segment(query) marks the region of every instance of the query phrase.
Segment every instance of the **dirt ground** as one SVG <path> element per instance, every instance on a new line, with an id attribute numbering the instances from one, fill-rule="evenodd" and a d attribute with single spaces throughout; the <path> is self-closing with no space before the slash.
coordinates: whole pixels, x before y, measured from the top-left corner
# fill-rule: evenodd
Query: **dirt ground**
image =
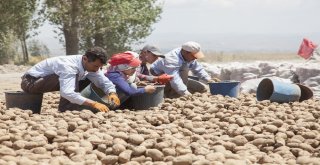
<path id="1" fill-rule="evenodd" d="M 14 91 L 21 90 L 20 86 L 21 78 L 22 74 L 23 76 L 23 72 L 19 73 L 6 73 L 0 74 L 0 101 L 5 101 L 5 92 L 12 91 Z"/>

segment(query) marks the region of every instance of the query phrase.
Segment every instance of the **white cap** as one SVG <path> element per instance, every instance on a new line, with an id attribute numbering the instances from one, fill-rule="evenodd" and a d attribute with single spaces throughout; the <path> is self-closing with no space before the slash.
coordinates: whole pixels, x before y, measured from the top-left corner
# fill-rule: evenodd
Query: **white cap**
<path id="1" fill-rule="evenodd" d="M 205 57 L 203 56 L 205 55 L 201 52 L 200 48 L 200 44 L 196 42 L 190 41 L 188 42 L 187 42 L 182 45 L 182 49 L 189 52 L 193 54 L 193 56 L 197 58 L 197 59 Z"/>

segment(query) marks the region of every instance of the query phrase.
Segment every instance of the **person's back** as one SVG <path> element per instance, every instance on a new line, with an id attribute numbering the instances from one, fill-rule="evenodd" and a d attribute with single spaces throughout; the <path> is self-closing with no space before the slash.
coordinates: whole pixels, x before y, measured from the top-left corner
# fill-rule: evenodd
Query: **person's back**
<path id="1" fill-rule="evenodd" d="M 61 71 L 66 69 L 67 68 L 70 72 L 70 70 L 74 70 L 75 73 L 78 73 L 80 68 L 79 69 L 78 65 L 81 65 L 82 59 L 82 55 L 71 55 L 69 56 L 62 56 L 52 57 L 44 60 L 38 63 L 29 69 L 26 73 L 32 76 L 37 77 L 43 77 L 51 74 L 55 74 L 59 75 Z"/>

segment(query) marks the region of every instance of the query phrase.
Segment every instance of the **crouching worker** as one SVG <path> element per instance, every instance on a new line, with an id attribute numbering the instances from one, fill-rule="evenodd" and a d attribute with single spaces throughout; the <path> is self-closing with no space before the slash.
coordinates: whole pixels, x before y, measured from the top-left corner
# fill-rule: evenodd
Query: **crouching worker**
<path id="1" fill-rule="evenodd" d="M 137 72 L 137 73 L 139 80 L 145 80 L 150 82 L 154 82 L 163 85 L 168 83 L 174 77 L 172 76 L 167 74 L 163 74 L 158 76 L 155 76 L 151 75 L 149 70 L 147 66 L 147 63 L 151 64 L 155 62 L 155 61 L 159 59 L 166 58 L 157 46 L 148 44 L 143 47 L 139 55 L 139 58 L 141 61 L 142 62 L 140 67 Z"/>
<path id="2" fill-rule="evenodd" d="M 198 92 L 202 93 L 207 91 L 206 84 L 204 84 L 199 81 L 193 80 L 187 77 L 190 69 L 199 79 L 209 82 L 212 81 L 211 76 L 207 73 L 203 67 L 197 60 L 204 57 L 204 55 L 200 49 L 200 45 L 198 43 L 191 41 L 185 43 L 180 47 L 173 50 L 166 54 L 164 58 L 159 59 L 151 64 L 150 70 L 153 75 L 160 75 L 165 73 L 174 77 L 166 86 L 164 91 L 165 97 L 174 98 L 185 95 L 191 95 L 191 93 Z"/>
<path id="3" fill-rule="evenodd" d="M 105 99 L 114 104 L 119 104 L 119 100 L 117 96 L 115 87 L 109 79 L 105 77 L 101 69 L 100 69 L 107 61 L 105 50 L 99 47 L 94 47 L 86 51 L 85 55 L 76 55 L 52 57 L 40 62 L 27 71 L 22 77 L 21 88 L 28 93 L 42 93 L 56 91 L 60 91 L 60 101 L 58 109 L 61 112 L 68 110 L 78 110 L 82 107 L 79 105 L 83 105 L 91 107 L 96 110 L 103 112 L 109 111 L 109 108 L 105 105 L 82 96 L 79 92 L 91 82 L 104 91 L 105 95 Z"/>
<path id="4" fill-rule="evenodd" d="M 120 101 L 121 103 L 125 102 L 130 96 L 133 96 L 144 93 L 151 93 L 155 92 L 156 88 L 152 85 L 148 85 L 142 88 L 137 88 L 136 82 L 128 81 L 130 77 L 131 76 L 135 74 L 138 67 L 140 66 L 141 62 L 139 58 L 135 57 L 133 53 L 129 52 L 123 52 L 125 53 L 121 53 L 113 55 L 109 61 L 110 66 L 105 74 L 105 76 L 116 86 L 118 97 L 119 95 Z"/>

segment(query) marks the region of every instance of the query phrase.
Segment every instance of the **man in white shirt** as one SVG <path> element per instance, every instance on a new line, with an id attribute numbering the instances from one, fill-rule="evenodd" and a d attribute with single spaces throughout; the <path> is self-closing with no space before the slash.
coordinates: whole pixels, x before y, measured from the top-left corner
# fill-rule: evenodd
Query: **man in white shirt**
<path id="1" fill-rule="evenodd" d="M 200 49 L 200 44 L 190 41 L 185 43 L 180 47 L 173 50 L 166 54 L 165 53 L 165 58 L 161 58 L 156 61 L 151 65 L 150 70 L 153 75 L 159 75 L 165 73 L 173 76 L 173 79 L 166 85 L 165 90 L 165 97 L 173 98 L 185 95 L 189 95 L 195 92 L 201 92 L 201 93 L 206 91 L 206 85 L 197 80 L 188 79 L 189 70 L 191 70 L 195 76 L 199 77 L 198 78 L 207 82 L 211 80 L 211 76 L 207 73 L 203 67 L 196 59 L 203 58 L 204 56 Z"/>
<path id="2" fill-rule="evenodd" d="M 101 67 L 107 62 L 107 58 L 105 50 L 99 47 L 94 47 L 86 51 L 85 55 L 76 55 L 52 57 L 40 62 L 27 71 L 22 78 L 21 87 L 26 93 L 42 93 L 56 91 L 60 91 L 60 101 L 58 110 L 62 112 L 68 110 L 79 110 L 80 105 L 86 105 L 103 112 L 109 111 L 109 109 L 106 105 L 89 99 L 82 96 L 79 92 L 91 82 L 95 84 L 98 88 L 102 89 L 106 95 L 103 99 L 114 105 L 119 105 L 120 101 L 116 93 L 115 85 L 103 74 Z"/>

